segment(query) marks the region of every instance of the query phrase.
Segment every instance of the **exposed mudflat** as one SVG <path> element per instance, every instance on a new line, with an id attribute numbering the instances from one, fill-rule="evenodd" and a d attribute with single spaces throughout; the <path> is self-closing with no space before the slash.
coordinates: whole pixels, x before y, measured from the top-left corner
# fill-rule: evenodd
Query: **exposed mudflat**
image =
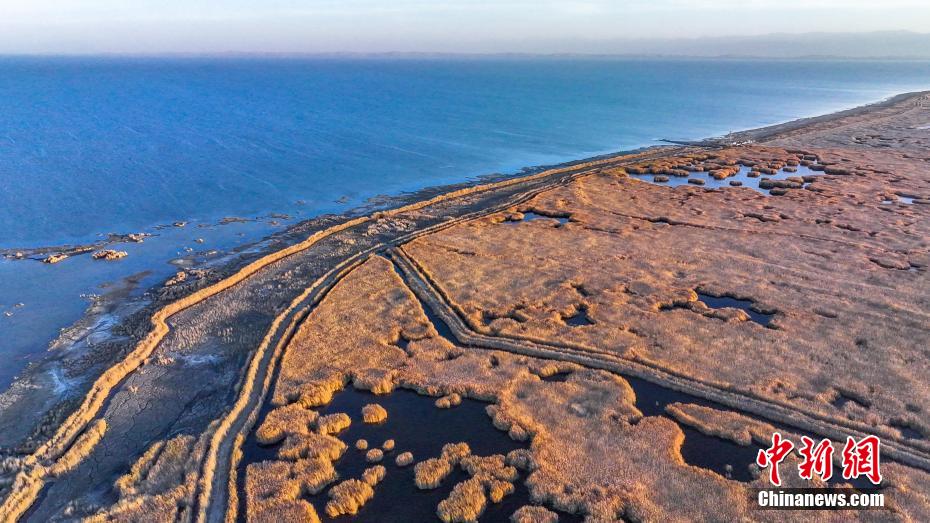
<path id="1" fill-rule="evenodd" d="M 927 421 L 930 324 L 930 137 L 918 129 L 930 112 L 930 94 L 916 94 L 869 108 L 701 144 L 601 159 L 451 193 L 368 217 L 316 223 L 291 234 L 301 242 L 216 279 L 195 284 L 137 322 L 124 356 L 91 386 L 84 384 L 41 430 L 18 429 L 5 443 L 2 519 L 188 520 L 483 521 L 550 521 L 773 520 L 930 520 L 930 426 Z M 813 434 L 838 440 L 867 433 L 882 435 L 887 512 L 754 512 L 744 488 L 765 485 L 751 459 L 775 428 L 790 434 Z M 0 427 L 28 417 L 15 401 L 0 410 Z"/>

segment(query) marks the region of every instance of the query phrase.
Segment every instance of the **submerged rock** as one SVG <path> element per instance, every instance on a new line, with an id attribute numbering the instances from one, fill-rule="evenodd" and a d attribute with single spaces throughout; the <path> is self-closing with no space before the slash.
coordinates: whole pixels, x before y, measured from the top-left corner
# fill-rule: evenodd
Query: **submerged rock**
<path id="1" fill-rule="evenodd" d="M 43 263 L 52 264 L 58 263 L 69 257 L 67 254 L 59 253 L 61 254 L 54 254 L 47 257 L 43 259 Z"/>
<path id="2" fill-rule="evenodd" d="M 110 249 L 103 250 L 97 251 L 92 254 L 92 258 L 96 260 L 100 260 L 109 261 L 117 260 L 129 255 L 126 251 L 118 251 Z"/>

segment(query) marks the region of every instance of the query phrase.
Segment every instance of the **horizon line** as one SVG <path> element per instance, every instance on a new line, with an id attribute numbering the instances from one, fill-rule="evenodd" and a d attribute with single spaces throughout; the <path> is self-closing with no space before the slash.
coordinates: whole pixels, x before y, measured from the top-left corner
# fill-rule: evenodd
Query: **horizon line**
<path id="1" fill-rule="evenodd" d="M 0 58 L 237 58 L 382 58 L 388 57 L 405 58 L 438 58 L 447 57 L 470 58 L 505 58 L 509 57 L 562 58 L 569 57 L 592 58 L 660 59 L 725 60 L 843 60 L 876 61 L 888 60 L 919 61 L 930 60 L 930 54 L 868 56 L 833 54 L 813 54 L 776 56 L 753 54 L 724 54 L 710 55 L 667 53 L 626 53 L 497 51 L 493 52 L 419 51 L 244 51 L 229 50 L 231 51 L 174 51 L 128 52 L 113 51 L 101 52 L 25 52 L 21 53 L 7 52 L 0 52 Z"/>

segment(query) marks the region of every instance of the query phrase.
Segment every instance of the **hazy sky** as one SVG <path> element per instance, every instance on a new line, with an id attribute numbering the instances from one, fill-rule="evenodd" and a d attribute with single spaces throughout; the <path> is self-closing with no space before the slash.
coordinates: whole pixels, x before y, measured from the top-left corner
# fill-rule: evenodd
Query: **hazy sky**
<path id="1" fill-rule="evenodd" d="M 571 1 L 543 0 L 29 0 L 0 0 L 0 53 L 195 52 L 253 51 L 262 52 L 313 52 L 448 51 L 452 52 L 557 51 L 561 42 L 583 39 L 751 35 L 780 32 L 905 30 L 930 32 L 930 0 L 593 0 Z"/>

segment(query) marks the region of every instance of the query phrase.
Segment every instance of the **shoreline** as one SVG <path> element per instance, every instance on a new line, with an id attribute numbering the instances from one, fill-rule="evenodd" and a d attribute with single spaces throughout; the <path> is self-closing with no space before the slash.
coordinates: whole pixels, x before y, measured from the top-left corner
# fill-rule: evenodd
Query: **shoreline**
<path id="1" fill-rule="evenodd" d="M 331 217 L 354 217 L 390 209 L 425 199 L 432 195 L 458 190 L 462 188 L 529 176 L 544 171 L 564 168 L 579 164 L 671 146 L 659 143 L 615 151 L 610 151 L 589 156 L 576 157 L 560 162 L 522 167 L 514 171 L 479 174 L 458 182 L 442 183 L 391 194 L 374 194 L 357 205 L 340 212 L 325 212 L 307 217 L 250 243 L 259 243 L 276 235 L 287 234 L 289 230 L 301 226 L 304 222 Z M 82 255 L 119 244 L 131 242 L 142 243 L 138 240 L 157 236 L 158 231 L 189 226 L 208 229 L 230 224 L 294 218 L 291 212 L 276 210 L 265 210 L 261 214 L 241 216 L 222 213 L 223 217 L 201 221 L 187 218 L 135 228 L 135 232 L 122 232 L 98 233 L 89 235 L 102 239 L 84 241 L 40 242 L 41 245 L 0 247 L 0 256 L 11 261 L 42 261 L 35 256 L 51 254 Z M 299 206 L 291 210 L 299 210 Z"/>
<path id="2" fill-rule="evenodd" d="M 575 172 L 590 173 L 608 165 L 628 163 L 652 156 L 657 158 L 683 153 L 688 148 L 668 146 L 657 146 L 631 154 L 618 153 L 565 163 L 555 167 L 539 168 L 520 175 L 491 182 L 458 184 L 449 186 L 427 188 L 417 193 L 400 197 L 396 207 L 376 211 L 364 216 L 324 216 L 304 221 L 270 237 L 267 248 L 253 258 L 240 260 L 237 267 L 226 266 L 221 269 L 225 276 L 215 276 L 215 281 L 198 283 L 180 298 L 174 296 L 159 305 L 166 307 L 155 314 L 155 303 L 138 316 L 137 323 L 126 330 L 138 333 L 147 320 L 151 320 L 151 329 L 134 350 L 102 375 L 92 393 L 85 397 L 85 403 L 69 416 L 70 421 L 56 429 L 57 435 L 40 446 L 34 455 L 42 462 L 54 462 L 67 457 L 67 451 L 110 396 L 110 388 L 120 383 L 149 357 L 155 346 L 168 332 L 167 319 L 246 280 L 269 266 L 308 249 L 321 240 L 341 231 L 367 223 L 374 223 L 442 204 L 453 206 L 477 195 L 484 195 L 493 200 L 495 192 L 539 182 L 544 189 L 563 182 Z M 764 128 L 734 133 L 721 139 L 705 140 L 701 146 L 719 148 L 729 145 L 718 140 L 736 140 L 748 137 L 753 140 L 772 139 L 817 125 L 828 124 L 844 118 L 870 115 L 927 93 L 928 92 L 902 94 L 885 101 L 819 117 L 807 118 Z M 270 345 L 275 337 L 282 343 L 286 336 L 275 334 L 276 326 L 292 319 L 310 296 L 301 294 L 285 310 L 268 333 L 264 345 Z M 396 243 L 407 234 L 424 234 L 429 230 L 421 227 L 406 231 L 390 242 Z M 495 207 L 476 207 L 474 213 L 485 214 Z M 373 251 L 360 251 L 358 256 L 369 256 Z M 306 238 L 296 244 L 292 241 L 302 235 Z M 23 489 L 27 499 L 32 489 Z M 208 491 L 213 481 L 205 481 Z M 448 225 L 446 220 L 440 220 L 441 225 Z M 246 394 L 241 397 L 256 398 Z M 107 376 L 108 371 L 116 374 Z"/>
<path id="3" fill-rule="evenodd" d="M 339 217 L 356 216 L 390 208 L 421 199 L 427 194 L 436 194 L 460 188 L 527 176 L 543 171 L 563 168 L 582 163 L 666 147 L 726 147 L 745 141 L 759 141 L 775 139 L 779 134 L 788 133 L 807 126 L 829 122 L 846 117 L 859 115 L 885 108 L 930 91 L 911 91 L 889 95 L 879 100 L 832 111 L 790 119 L 782 122 L 730 132 L 722 135 L 692 140 L 683 140 L 656 138 L 653 144 L 573 158 L 558 162 L 521 167 L 515 170 L 475 175 L 463 181 L 437 184 L 392 194 L 377 194 L 369 197 L 359 204 L 342 212 L 326 212 L 307 217 L 250 243 L 257 243 L 279 234 L 286 234 L 289 229 L 298 227 L 304 222 L 331 216 Z M 199 219 L 185 218 L 137 227 L 134 232 L 90 233 L 85 241 L 78 240 L 48 243 L 27 247 L 17 246 L 0 247 L 0 257 L 13 261 L 37 260 L 34 256 L 48 254 L 82 255 L 121 243 L 133 242 L 156 235 L 158 231 L 195 223 L 202 228 L 213 228 L 231 223 L 254 222 L 288 216 L 297 208 L 286 210 L 263 210 L 260 214 L 241 216 L 235 214 L 219 213 L 222 217 Z M 930 61 L 928 57 L 917 61 Z M 91 236 L 104 239 L 91 240 Z M 24 256 L 17 256 L 17 252 L 21 252 Z"/>

